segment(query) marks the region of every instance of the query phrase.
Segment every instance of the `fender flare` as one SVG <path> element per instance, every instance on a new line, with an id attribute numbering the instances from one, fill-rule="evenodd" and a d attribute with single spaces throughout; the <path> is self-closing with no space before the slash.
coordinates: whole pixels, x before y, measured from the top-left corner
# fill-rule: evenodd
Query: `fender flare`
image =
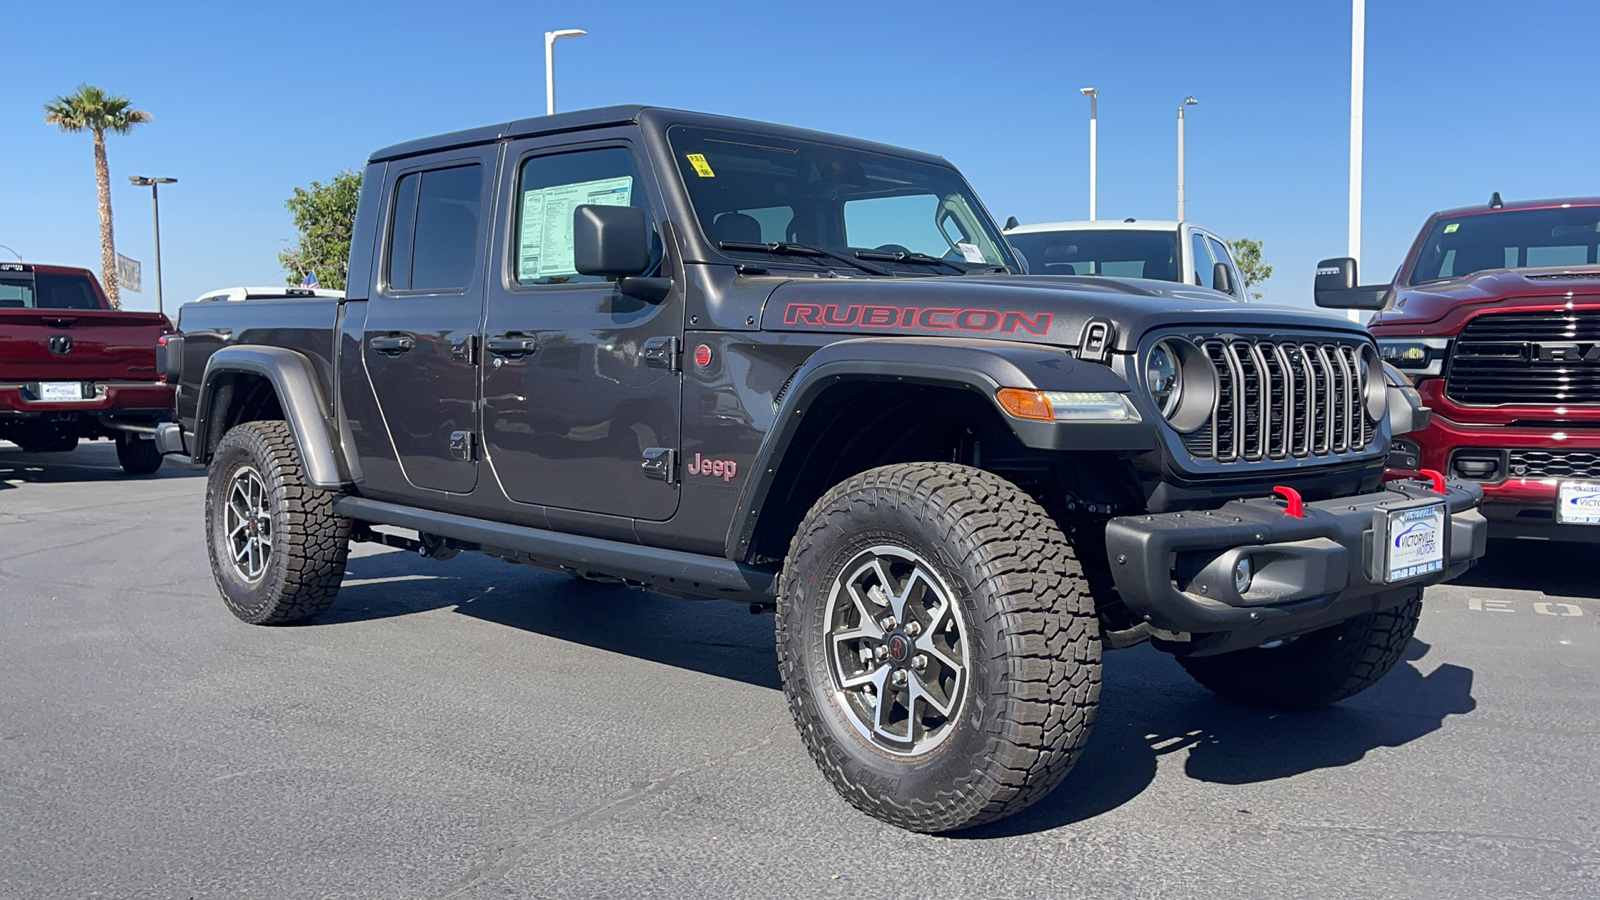
<path id="1" fill-rule="evenodd" d="M 995 393 L 1002 387 L 1057 391 L 1131 392 L 1128 382 L 1105 365 L 1083 362 L 1057 348 L 983 339 L 899 338 L 865 338 L 840 341 L 822 347 L 796 371 L 752 465 L 753 476 L 744 484 L 724 548 L 729 559 L 744 559 L 781 464 L 800 427 L 805 412 L 828 388 L 851 381 L 892 381 L 966 389 L 982 394 L 1024 446 L 1043 451 L 1147 451 L 1159 446 L 1153 427 L 1142 421 L 1115 423 L 1063 423 L 1020 420 L 1008 414 L 999 404 Z"/>
<path id="2" fill-rule="evenodd" d="M 307 482 L 318 489 L 337 489 L 351 483 L 339 463 L 329 428 L 332 408 L 321 387 L 311 360 L 301 353 L 283 348 L 244 345 L 221 348 L 208 359 L 199 390 L 194 436 L 195 462 L 209 462 L 209 420 L 215 387 L 220 378 L 233 373 L 251 374 L 266 378 L 272 385 L 301 455 Z"/>

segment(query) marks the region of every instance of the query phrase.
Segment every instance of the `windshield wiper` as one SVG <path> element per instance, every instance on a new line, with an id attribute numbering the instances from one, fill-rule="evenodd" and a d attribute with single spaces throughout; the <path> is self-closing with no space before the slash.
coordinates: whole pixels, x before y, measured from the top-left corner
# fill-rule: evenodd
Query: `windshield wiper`
<path id="1" fill-rule="evenodd" d="M 857 258 L 869 260 L 880 260 L 894 262 L 945 266 L 960 274 L 965 274 L 971 270 L 952 261 L 927 254 L 912 252 L 897 252 L 874 250 L 865 250 L 854 253 Z"/>
<path id="2" fill-rule="evenodd" d="M 834 251 L 791 242 L 764 242 L 720 241 L 718 245 L 720 250 L 763 252 L 779 255 L 799 256 L 813 258 L 830 258 L 874 275 L 892 276 L 893 272 Z"/>

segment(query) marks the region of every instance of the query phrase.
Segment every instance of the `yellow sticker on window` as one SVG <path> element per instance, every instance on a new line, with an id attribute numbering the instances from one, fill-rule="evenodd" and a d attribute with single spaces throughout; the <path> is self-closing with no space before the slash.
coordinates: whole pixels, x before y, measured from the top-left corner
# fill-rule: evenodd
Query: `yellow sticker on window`
<path id="1" fill-rule="evenodd" d="M 715 177 L 712 169 L 703 154 L 696 153 L 692 153 L 685 156 L 699 177 L 704 178 L 710 178 Z"/>
<path id="2" fill-rule="evenodd" d="M 1445 234 L 1450 234 L 1455 232 L 1458 230 L 1460 223 L 1450 223 L 1445 226 L 1444 231 Z"/>

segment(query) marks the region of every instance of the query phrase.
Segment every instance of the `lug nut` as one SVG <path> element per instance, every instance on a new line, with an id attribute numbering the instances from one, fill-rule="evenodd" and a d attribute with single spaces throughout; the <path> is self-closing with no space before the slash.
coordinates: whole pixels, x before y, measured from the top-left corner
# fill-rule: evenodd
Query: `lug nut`
<path id="1" fill-rule="evenodd" d="M 902 686 L 906 684 L 907 678 L 905 671 L 897 668 L 891 675 L 891 682 L 896 686 Z"/>
<path id="2" fill-rule="evenodd" d="M 885 631 L 891 631 L 895 629 L 898 624 L 893 616 L 889 616 L 880 620 L 879 623 L 880 627 Z"/>
<path id="3" fill-rule="evenodd" d="M 909 635 L 914 636 L 920 633 L 921 627 L 919 623 L 914 620 L 911 620 L 906 623 L 903 630 Z"/>
<path id="4" fill-rule="evenodd" d="M 879 660 L 884 659 L 887 655 L 887 647 L 879 645 L 873 652 L 874 657 Z"/>
<path id="5" fill-rule="evenodd" d="M 917 670 L 920 671 L 925 669 L 927 665 L 927 656 L 923 654 L 917 654 L 912 659 L 912 667 Z"/>

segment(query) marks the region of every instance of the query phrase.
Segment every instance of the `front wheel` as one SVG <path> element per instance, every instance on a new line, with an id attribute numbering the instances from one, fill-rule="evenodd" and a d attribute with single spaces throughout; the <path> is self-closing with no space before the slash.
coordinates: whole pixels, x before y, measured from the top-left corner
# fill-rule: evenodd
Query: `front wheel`
<path id="1" fill-rule="evenodd" d="M 1422 589 L 1414 589 L 1402 604 L 1386 610 L 1358 616 L 1319 631 L 1260 647 L 1203 657 L 1178 657 L 1178 662 L 1197 682 L 1220 696 L 1246 705 L 1287 711 L 1315 709 L 1343 700 L 1373 686 L 1399 662 L 1417 627 L 1422 607 Z"/>
<path id="2" fill-rule="evenodd" d="M 348 546 L 348 522 L 333 513 L 332 495 L 306 484 L 297 447 L 287 424 L 281 421 L 257 421 L 234 427 L 219 442 L 209 473 L 205 513 L 209 555 L 214 577 L 228 609 L 245 623 L 269 625 L 292 624 L 313 618 L 331 607 L 343 577 Z"/>
<path id="3" fill-rule="evenodd" d="M 1100 691 L 1100 648 L 1095 613 L 1072 548 L 1046 510 L 1016 486 L 990 473 L 958 465 L 921 463 L 875 468 L 834 487 L 812 507 L 793 540 L 781 575 L 775 625 L 783 687 L 804 743 L 828 780 L 850 803 L 885 822 L 915 831 L 938 832 L 968 827 L 1016 813 L 1050 792 L 1072 768 L 1088 737 Z"/>

